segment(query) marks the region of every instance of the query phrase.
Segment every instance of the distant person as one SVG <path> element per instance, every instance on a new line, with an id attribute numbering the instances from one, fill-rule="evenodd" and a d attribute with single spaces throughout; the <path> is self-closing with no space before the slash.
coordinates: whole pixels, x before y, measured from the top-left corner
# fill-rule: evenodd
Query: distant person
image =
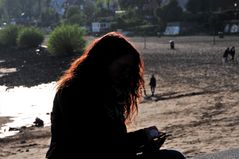
<path id="1" fill-rule="evenodd" d="M 235 46 L 232 46 L 230 50 L 231 60 L 232 61 L 234 61 L 235 53 Z"/>
<path id="2" fill-rule="evenodd" d="M 228 57 L 230 53 L 230 49 L 231 48 L 227 47 L 224 52 L 223 57 L 223 63 L 227 63 L 228 61 Z"/>
<path id="3" fill-rule="evenodd" d="M 154 75 L 155 74 L 152 74 L 150 79 L 149 86 L 150 84 L 151 94 L 153 97 L 155 95 L 156 83 L 156 79 Z"/>
<path id="4" fill-rule="evenodd" d="M 144 96 L 147 96 L 147 92 L 144 85 L 143 86 L 143 90 Z"/>
<path id="5" fill-rule="evenodd" d="M 169 41 L 170 47 L 170 49 L 175 49 L 175 42 L 172 40 Z"/>
<path id="6" fill-rule="evenodd" d="M 43 127 L 44 125 L 44 121 L 41 119 L 37 117 L 36 117 L 34 122 L 33 122 L 36 127 Z"/>
<path id="7" fill-rule="evenodd" d="M 126 124 L 132 121 L 138 110 L 138 104 L 144 83 L 143 77 L 144 67 L 139 53 L 131 43 L 122 34 L 115 32 L 110 32 L 96 39 L 89 44 L 83 54 L 72 62 L 71 65 L 57 82 L 57 90 L 54 98 L 53 107 L 51 115 L 51 143 L 46 155 L 48 159 L 98 158 L 111 159 L 146 159 L 150 158 L 165 159 L 186 159 L 179 151 L 173 150 L 161 150 L 160 147 L 166 139 L 165 133 L 160 133 L 155 126 L 151 126 L 134 131 L 128 133 Z M 138 152 L 142 152 L 140 156 Z"/>

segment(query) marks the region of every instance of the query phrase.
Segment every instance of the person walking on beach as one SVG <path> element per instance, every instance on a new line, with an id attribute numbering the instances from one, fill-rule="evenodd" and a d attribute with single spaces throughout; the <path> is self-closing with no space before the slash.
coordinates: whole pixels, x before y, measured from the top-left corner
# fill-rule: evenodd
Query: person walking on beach
<path id="1" fill-rule="evenodd" d="M 155 74 L 152 74 L 150 79 L 149 86 L 150 84 L 151 95 L 154 96 L 155 95 L 156 83 L 156 79 L 154 75 Z"/>
<path id="2" fill-rule="evenodd" d="M 169 42 L 170 46 L 170 49 L 175 49 L 175 44 L 174 40 L 170 40 Z"/>
<path id="3" fill-rule="evenodd" d="M 231 61 L 233 61 L 234 63 L 235 51 L 235 46 L 232 46 L 230 50 Z"/>
<path id="4" fill-rule="evenodd" d="M 143 81 L 144 66 L 139 53 L 126 37 L 119 33 L 115 32 L 110 32 L 94 40 L 89 44 L 82 55 L 73 61 L 69 67 L 57 82 L 57 90 L 54 98 L 51 116 L 51 137 L 50 146 L 46 154 L 46 158 L 51 159 L 91 158 L 102 158 L 121 159 L 125 158 L 136 159 L 148 159 L 152 158 L 163 159 L 185 159 L 184 155 L 180 152 L 176 150 L 160 149 L 166 138 L 166 134 L 161 132 L 154 126 L 150 126 L 134 131 L 128 132 L 127 128 L 127 124 L 133 120 L 138 110 L 138 103 L 141 97 L 144 80 Z"/>
<path id="5" fill-rule="evenodd" d="M 230 49 L 231 48 L 227 47 L 224 52 L 223 57 L 223 63 L 227 63 L 228 61 L 228 57 L 230 53 Z"/>

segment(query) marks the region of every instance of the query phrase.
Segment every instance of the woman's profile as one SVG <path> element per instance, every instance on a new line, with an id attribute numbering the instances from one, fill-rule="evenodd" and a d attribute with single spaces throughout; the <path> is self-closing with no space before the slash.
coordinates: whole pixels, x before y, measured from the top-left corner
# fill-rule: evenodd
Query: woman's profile
<path id="1" fill-rule="evenodd" d="M 51 115 L 51 142 L 45 158 L 54 159 L 64 159 L 85 157 L 86 158 L 110 158 L 114 159 L 121 158 L 126 158 L 137 159 L 137 158 L 184 159 L 184 157 L 180 152 L 173 150 L 159 150 L 165 139 L 164 134 L 159 132 L 156 127 L 152 126 L 132 132 L 127 132 L 126 123 L 132 120 L 135 115 L 137 115 L 139 101 L 144 83 L 143 76 L 144 70 L 144 66 L 139 53 L 126 37 L 119 33 L 115 32 L 110 32 L 98 38 L 89 44 L 83 54 L 72 62 L 70 67 L 65 72 L 57 82 L 57 91 L 53 103 L 53 107 Z M 137 153 L 142 150 L 142 154 Z"/>

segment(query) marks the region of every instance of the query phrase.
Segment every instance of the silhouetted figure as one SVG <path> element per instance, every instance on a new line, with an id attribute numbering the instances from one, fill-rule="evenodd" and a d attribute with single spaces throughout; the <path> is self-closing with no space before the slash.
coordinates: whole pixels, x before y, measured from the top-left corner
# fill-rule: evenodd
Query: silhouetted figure
<path id="1" fill-rule="evenodd" d="M 143 86 L 143 90 L 144 96 L 147 96 L 147 92 L 145 88 L 145 86 Z"/>
<path id="2" fill-rule="evenodd" d="M 144 159 L 148 158 L 173 159 L 186 159 L 180 152 L 173 150 L 159 150 L 166 138 L 165 133 L 159 132 L 155 126 L 151 126 L 134 131 L 128 132 L 126 124 L 130 122 L 137 113 L 139 101 L 142 91 L 144 83 L 143 76 L 144 68 L 140 54 L 136 49 L 123 35 L 116 32 L 110 32 L 96 39 L 88 45 L 83 54 L 72 62 L 71 65 L 57 82 L 57 88 L 53 103 L 53 107 L 51 115 L 51 143 L 46 155 L 47 159 L 63 159 L 86 158 L 93 158 L 116 159 Z"/>
<path id="3" fill-rule="evenodd" d="M 156 84 L 156 79 L 153 73 L 152 76 L 151 76 L 149 84 L 150 86 L 152 96 L 154 96 L 155 92 Z"/>
<path id="4" fill-rule="evenodd" d="M 232 46 L 230 50 L 231 60 L 232 61 L 234 61 L 235 53 L 235 46 Z"/>
<path id="5" fill-rule="evenodd" d="M 230 53 L 230 48 L 228 46 L 224 52 L 223 57 L 223 63 L 227 63 L 228 61 L 228 56 Z"/>
<path id="6" fill-rule="evenodd" d="M 169 41 L 170 45 L 170 49 L 175 49 L 175 42 L 172 40 Z"/>
<path id="7" fill-rule="evenodd" d="M 43 127 L 44 125 L 44 121 L 41 119 L 37 117 L 36 119 L 35 117 L 35 121 L 32 123 L 34 123 L 36 127 Z"/>

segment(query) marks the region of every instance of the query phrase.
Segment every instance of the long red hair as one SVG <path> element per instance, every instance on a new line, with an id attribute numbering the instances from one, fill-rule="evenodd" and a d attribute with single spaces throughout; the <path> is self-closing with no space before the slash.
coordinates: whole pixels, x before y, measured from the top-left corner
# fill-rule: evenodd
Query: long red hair
<path id="1" fill-rule="evenodd" d="M 81 88 L 85 86 L 93 83 L 94 87 L 104 89 L 104 87 L 108 87 L 106 71 L 107 67 L 114 61 L 124 55 L 133 55 L 136 65 L 136 69 L 134 75 L 134 79 L 133 84 L 127 93 L 127 97 L 125 97 L 126 103 L 124 107 L 124 115 L 126 120 L 130 121 L 137 110 L 138 112 L 138 100 L 141 96 L 144 83 L 143 76 L 144 68 L 143 61 L 142 61 L 139 53 L 129 40 L 125 36 L 120 33 L 116 32 L 109 32 L 101 37 L 93 40 L 87 47 L 81 56 L 73 61 L 70 66 L 60 78 L 57 83 L 57 88 L 58 90 L 64 87 L 69 86 L 73 84 Z M 98 77 L 96 81 L 94 77 Z"/>

